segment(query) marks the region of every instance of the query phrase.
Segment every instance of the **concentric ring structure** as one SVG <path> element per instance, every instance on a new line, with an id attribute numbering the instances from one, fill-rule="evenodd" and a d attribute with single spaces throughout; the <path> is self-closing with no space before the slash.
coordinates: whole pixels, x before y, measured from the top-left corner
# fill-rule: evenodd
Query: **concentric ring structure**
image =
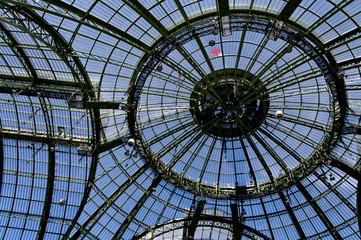
<path id="1" fill-rule="evenodd" d="M 223 239 L 290 239 L 322 239 L 351 240 L 360 239 L 361 217 L 361 0 L 270 0 L 75 0 L 0 0 L 0 182 L 0 239 Z"/>

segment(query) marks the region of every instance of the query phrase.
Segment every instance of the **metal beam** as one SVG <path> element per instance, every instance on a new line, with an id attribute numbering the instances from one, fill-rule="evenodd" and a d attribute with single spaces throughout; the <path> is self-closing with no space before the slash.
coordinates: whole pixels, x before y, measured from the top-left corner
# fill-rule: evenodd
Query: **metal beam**
<path id="1" fill-rule="evenodd" d="M 25 7 L 9 5 L 8 2 L 0 1 L 3 8 L 7 10 L 4 16 L 2 16 L 2 20 L 8 24 L 13 25 L 28 34 L 45 44 L 45 46 L 54 51 L 62 59 L 69 69 L 84 91 L 84 95 L 91 95 L 91 97 L 95 97 L 92 91 L 92 84 L 83 65 L 78 57 L 69 55 L 68 53 L 73 51 L 72 47 L 68 44 L 61 34 L 57 31 L 47 22 L 36 13 L 33 11 Z M 21 5 L 21 2 L 15 1 L 15 3 Z"/>
<path id="2" fill-rule="evenodd" d="M 186 23 L 189 24 L 189 20 L 188 16 L 185 11 L 179 0 L 174 0 L 178 8 L 178 9 L 181 13 Z"/>
<path id="3" fill-rule="evenodd" d="M 168 35 L 168 31 L 159 20 L 155 18 L 153 14 L 151 14 L 149 10 L 142 4 L 137 0 L 125 0 L 124 2 L 129 6 L 135 11 L 149 23 L 159 32 L 165 37 Z"/>
<path id="4" fill-rule="evenodd" d="M 278 17 L 279 20 L 282 21 L 286 22 L 290 17 L 302 1 L 303 0 L 289 0 L 281 12 Z"/>
<path id="5" fill-rule="evenodd" d="M 42 215 L 28 213 L 11 211 L 7 211 L 2 209 L 0 213 L 0 216 L 8 218 L 22 219 L 34 221 L 41 221 Z M 61 224 L 70 224 L 71 222 L 71 220 L 61 217 L 55 217 L 53 216 L 48 218 L 48 221 L 52 223 Z M 23 229 L 25 233 L 25 235 L 27 231 L 24 229 Z"/>
<path id="6" fill-rule="evenodd" d="M 50 14 L 82 24 L 97 30 L 104 33 L 108 34 L 118 39 L 121 39 L 131 45 L 137 48 L 146 52 L 150 52 L 150 47 L 138 39 L 114 26 L 105 21 L 98 18 L 80 9 L 66 3 L 62 1 L 54 0 L 43 0 L 38 2 L 38 4 L 42 4 L 44 6 L 40 7 L 27 3 L 27 1 L 17 0 L 0 0 L 0 2 L 5 2 L 17 5 L 26 8 L 30 9 L 34 9 L 38 11 L 42 11 Z M 47 4 L 53 4 L 52 9 Z M 48 10 L 50 9 L 54 10 Z"/>
<path id="7" fill-rule="evenodd" d="M 122 184 L 109 196 L 107 200 L 102 203 L 97 209 L 87 220 L 84 224 L 80 226 L 76 232 L 69 238 L 73 240 L 79 239 L 82 234 L 87 235 L 90 231 L 93 226 L 92 224 L 98 221 L 98 220 L 111 206 L 118 197 L 140 176 L 150 167 L 146 164 L 145 164 L 136 171 L 132 176 L 128 177 L 126 181 Z M 88 228 L 87 228 L 90 224 L 92 226 Z"/>
<path id="8" fill-rule="evenodd" d="M 340 235 L 335 227 L 332 223 L 327 217 L 324 213 L 323 211 L 314 199 L 302 184 L 298 182 L 296 185 L 300 191 L 304 196 L 307 200 L 307 201 L 315 211 L 317 215 L 321 220 L 324 224 L 333 237 L 337 240 L 341 240 L 343 239 L 341 235 Z"/>
<path id="9" fill-rule="evenodd" d="M 119 109 L 120 103 L 121 102 L 107 101 L 85 101 L 83 107 L 84 108 L 101 109 Z"/>
<path id="10" fill-rule="evenodd" d="M 289 215 L 291 219 L 293 224 L 297 231 L 299 235 L 300 239 L 306 239 L 306 236 L 303 230 L 290 205 L 289 200 L 286 200 L 286 197 L 282 191 L 278 191 L 280 192 L 278 193 Z"/>
<path id="11" fill-rule="evenodd" d="M 356 35 L 360 33 L 361 33 L 361 28 L 357 27 L 356 28 L 350 31 L 346 32 L 346 33 L 335 38 L 329 41 L 324 44 L 325 49 L 331 48 L 333 46 L 339 43 L 344 43 L 347 39 L 351 38 Z"/>
<path id="12" fill-rule="evenodd" d="M 177 229 L 183 228 L 186 221 L 190 221 L 189 220 L 188 218 L 182 218 L 178 219 L 175 219 L 155 225 L 135 236 L 130 239 L 135 240 L 139 240 L 152 230 L 156 230 L 161 228 L 167 226 L 166 230 L 171 231 L 173 231 Z M 230 231 L 231 230 L 230 226 L 232 226 L 232 219 L 227 217 L 213 216 L 205 215 L 201 215 L 199 220 L 202 224 L 199 224 L 199 226 L 209 226 L 209 223 L 220 223 L 224 225 L 214 225 L 217 227 L 229 230 Z M 260 237 L 265 240 L 270 240 L 272 239 L 259 231 L 246 225 L 241 224 L 241 227 L 259 237 Z M 227 225 L 227 228 L 225 228 L 225 225 Z M 202 223 L 203 221 L 207 224 Z M 168 227 L 167 225 L 172 225 Z"/>
<path id="13" fill-rule="evenodd" d="M 22 61 L 24 65 L 24 69 L 28 70 L 28 72 L 32 77 L 32 82 L 34 85 L 37 81 L 38 77 L 36 72 L 28 56 L 27 56 L 22 48 L 17 45 L 19 45 L 17 41 L 13 35 L 11 33 L 4 25 L 4 24 L 0 22 L 0 28 L 1 32 L 0 34 L 4 34 L 4 38 L 8 38 L 9 42 L 8 41 L 8 46 L 10 47 L 20 60 L 22 60 Z"/>
<path id="14" fill-rule="evenodd" d="M 241 139 L 238 141 L 240 141 L 245 158 L 246 156 L 246 161 L 249 168 L 250 173 L 254 182 L 254 186 L 257 188 L 258 185 L 257 180 L 254 169 L 253 168 L 253 164 L 252 164 L 247 150 L 246 149 L 245 143 L 245 139 Z M 238 192 L 241 190 L 237 185 L 236 188 L 236 193 L 237 195 L 241 193 Z"/>
<path id="15" fill-rule="evenodd" d="M 48 84 L 49 85 L 66 87 L 70 86 L 74 87 L 78 87 L 80 86 L 79 83 L 70 81 L 66 81 L 52 80 L 42 78 L 38 78 L 37 81 L 38 85 L 36 86 L 40 88 L 44 87 L 44 84 Z M 0 74 L 0 79 L 3 81 L 15 81 L 27 83 L 31 83 L 33 82 L 33 78 L 32 77 L 20 76 L 8 75 Z M 29 86 L 31 85 L 29 84 L 28 84 Z"/>
<path id="16" fill-rule="evenodd" d="M 356 205 L 357 211 L 356 213 L 358 217 L 358 222 L 359 232 L 361 232 L 361 182 L 359 178 L 357 188 L 357 200 Z"/>
<path id="17" fill-rule="evenodd" d="M 183 56 L 185 60 L 187 60 L 190 65 L 194 68 L 199 75 L 203 78 L 206 76 L 206 73 L 203 72 L 202 69 L 197 62 L 192 56 L 192 54 L 191 54 L 185 50 L 182 46 L 178 46 L 180 47 L 177 47 L 178 52 Z"/>
<path id="18" fill-rule="evenodd" d="M 218 12 L 219 16 L 229 16 L 230 14 L 229 1 L 227 0 L 217 0 L 217 2 Z"/>
<path id="19" fill-rule="evenodd" d="M 353 125 L 355 126 L 348 126 L 346 127 L 345 125 L 342 131 L 342 134 L 361 134 L 361 126 Z"/>
<path id="20" fill-rule="evenodd" d="M 208 55 L 208 53 L 207 53 L 203 44 L 199 37 L 196 35 L 195 31 L 193 31 L 193 35 L 196 37 L 194 37 L 199 47 L 199 48 L 203 55 L 205 60 L 206 60 L 208 66 L 212 73 L 216 72 L 215 71 L 214 67 Z"/>
<path id="21" fill-rule="evenodd" d="M 269 178 L 273 186 L 274 184 L 275 186 L 275 182 L 274 177 L 268 165 L 263 156 L 260 152 L 259 150 L 251 138 L 252 137 L 247 136 L 246 138 L 250 145 L 256 155 L 258 159 L 261 163 Z"/>
<path id="22" fill-rule="evenodd" d="M 359 168 L 360 167 L 354 168 L 348 165 L 341 161 L 334 159 L 330 159 L 330 165 L 335 167 L 339 169 L 347 174 L 353 178 L 359 180 L 357 181 L 361 181 L 361 172 L 358 170 Z"/>
<path id="23" fill-rule="evenodd" d="M 1 0 L 2 7 L 7 10 L 6 15 L 10 12 L 13 13 L 9 16 L 4 18 L 2 20 L 19 28 L 23 31 L 35 37 L 49 48 L 53 50 L 65 63 L 82 90 L 84 100 L 93 99 L 96 97 L 92 87 L 92 84 L 86 70 L 77 56 L 69 55 L 73 50 L 70 44 L 65 40 L 61 34 L 35 12 L 30 9 L 34 6 L 26 4 L 24 1 L 7 1 Z M 95 176 L 98 160 L 98 156 L 93 155 L 89 170 L 88 180 L 86 185 L 80 205 L 76 214 L 64 237 L 66 239 L 77 223 L 89 196 Z M 99 110 L 95 109 L 90 111 L 92 122 L 91 121 L 93 143 L 99 143 L 101 139 L 100 116 Z M 51 1 L 55 3 L 68 5 L 63 2 L 59 1 Z M 49 129 L 51 125 L 47 124 L 48 132 L 53 132 Z M 42 231 L 47 226 L 42 225 L 40 230 Z M 19 5 L 17 6 L 9 5 L 10 2 Z M 41 97 L 40 101 L 45 102 Z M 43 104 L 43 108 L 47 107 Z"/>
<path id="24" fill-rule="evenodd" d="M 4 151 L 3 147 L 4 149 L 3 139 L 0 138 L 0 196 L 3 196 L 2 192 L 3 178 L 4 161 Z"/>
<path id="25" fill-rule="evenodd" d="M 201 213 L 203 211 L 206 201 L 204 200 L 200 200 L 202 201 L 199 201 L 193 215 L 191 220 L 187 228 L 188 232 L 186 238 L 182 238 L 184 239 L 193 240 L 194 238 L 194 237 L 198 223 L 200 219 Z M 185 226 L 187 225 L 186 223 Z"/>
<path id="26" fill-rule="evenodd" d="M 52 204 L 52 200 L 53 192 L 55 177 L 55 169 L 56 165 L 55 156 L 56 156 L 55 151 L 55 145 L 49 144 L 48 147 L 48 175 L 46 192 L 44 201 L 44 205 L 42 215 L 39 226 L 39 229 L 37 234 L 37 238 L 38 240 L 42 240 L 44 238 L 50 213 L 50 211 Z"/>
<path id="27" fill-rule="evenodd" d="M 91 14 L 69 4 L 65 2 L 56 0 L 43 0 L 43 1 L 58 7 L 62 9 L 66 12 L 70 12 L 77 15 L 80 19 L 76 19 L 72 18 L 73 21 L 78 21 L 83 24 L 103 32 L 109 31 L 110 34 L 115 36 L 123 40 L 129 44 L 142 50 L 149 53 L 149 46 L 138 39 L 127 33 L 121 30 L 116 26 L 98 18 Z"/>
<path id="28" fill-rule="evenodd" d="M 282 169 L 288 174 L 290 174 L 291 170 L 288 167 L 284 162 L 283 160 L 274 150 L 268 143 L 268 141 L 263 141 L 267 138 L 264 138 L 261 136 L 256 132 L 253 135 L 262 146 L 273 158 Z M 303 161 L 299 158 L 296 159 L 301 163 Z M 272 137 L 271 140 L 275 142 L 276 143 Z M 270 136 L 264 135 L 268 137 Z"/>
<path id="29" fill-rule="evenodd" d="M 233 239 L 236 240 L 241 240 L 241 234 L 242 230 L 240 221 L 238 212 L 238 208 L 237 204 L 230 204 L 231 211 L 232 215 L 233 235 Z"/>
<path id="30" fill-rule="evenodd" d="M 338 65 L 340 68 L 355 64 L 360 64 L 361 62 L 361 57 L 357 57 L 347 60 L 339 62 L 338 61 Z"/>
<path id="31" fill-rule="evenodd" d="M 162 179 L 160 176 L 156 176 L 158 177 L 154 179 L 152 183 L 147 190 L 142 196 L 134 207 L 129 213 L 127 218 L 126 218 L 118 229 L 115 233 L 112 239 L 113 240 L 123 239 L 122 238 L 122 237 L 126 229 L 128 229 L 129 226 L 132 221 L 135 217 L 138 212 L 144 203 L 153 192 L 152 189 L 156 187 L 159 184 Z"/>
<path id="32" fill-rule="evenodd" d="M 270 222 L 269 215 L 267 215 L 267 209 L 264 203 L 263 198 L 260 198 L 261 205 L 265 215 L 266 220 L 269 230 L 272 239 L 275 239 L 272 229 Z"/>
<path id="33" fill-rule="evenodd" d="M 21 95 L 39 97 L 49 98 L 62 99 L 67 100 L 78 90 L 73 88 L 69 89 L 62 89 L 60 85 L 58 89 L 57 89 L 55 85 L 53 88 L 45 88 L 45 86 L 34 87 L 30 87 L 30 85 L 25 86 L 23 85 L 15 85 L 13 82 L 12 84 L 2 83 L 5 85 L 0 86 L 0 93 L 12 94 L 15 92 L 14 91 L 19 93 L 19 95 Z M 0 79 L 3 80 L 1 77 L 0 75 Z"/>
<path id="34" fill-rule="evenodd" d="M 100 145 L 96 148 L 94 152 L 95 154 L 99 154 L 103 152 L 107 151 L 113 148 L 121 145 L 125 143 L 126 143 L 129 138 L 127 137 L 121 137 L 104 143 Z"/>
<path id="35" fill-rule="evenodd" d="M 36 131 L 36 132 L 29 130 L 24 129 L 6 128 L 0 128 L 0 136 L 1 138 L 5 138 L 17 140 L 21 140 L 33 142 L 37 142 L 49 144 L 64 145 L 79 146 L 82 144 L 89 144 L 91 143 L 91 139 L 82 137 L 83 136 L 70 135 L 66 137 L 57 137 L 49 135 L 49 133 L 44 131 Z"/>

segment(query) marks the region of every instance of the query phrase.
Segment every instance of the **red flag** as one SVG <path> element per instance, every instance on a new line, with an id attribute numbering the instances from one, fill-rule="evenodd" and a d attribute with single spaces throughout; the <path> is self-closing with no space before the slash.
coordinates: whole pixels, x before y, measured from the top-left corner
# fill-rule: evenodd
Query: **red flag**
<path id="1" fill-rule="evenodd" d="M 220 56 L 221 54 L 221 52 L 219 48 L 217 48 L 213 49 L 210 53 L 211 55 L 216 56 Z"/>

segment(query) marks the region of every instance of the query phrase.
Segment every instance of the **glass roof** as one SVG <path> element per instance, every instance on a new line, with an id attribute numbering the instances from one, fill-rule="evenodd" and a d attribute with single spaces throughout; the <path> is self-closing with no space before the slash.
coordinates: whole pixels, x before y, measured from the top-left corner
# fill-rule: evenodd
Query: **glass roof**
<path id="1" fill-rule="evenodd" d="M 361 0 L 317 0 L 124 0 L 120 1 L 102 0 L 0 0 L 0 181 L 0 239 L 291 239 L 360 239 L 361 219 L 360 196 L 361 180 Z"/>

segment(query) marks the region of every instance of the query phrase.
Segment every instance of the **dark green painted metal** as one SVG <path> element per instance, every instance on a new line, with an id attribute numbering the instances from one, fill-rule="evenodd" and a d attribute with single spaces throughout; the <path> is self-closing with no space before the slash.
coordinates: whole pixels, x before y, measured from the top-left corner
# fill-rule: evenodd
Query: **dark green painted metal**
<path id="1" fill-rule="evenodd" d="M 262 137 L 257 134 L 259 133 L 255 132 L 254 135 L 253 135 L 262 146 L 265 150 L 267 150 L 280 167 L 287 173 L 290 173 L 291 170 L 288 167 L 283 161 L 280 157 L 272 148 L 267 141 L 264 141 Z"/>
<path id="2" fill-rule="evenodd" d="M 88 144 L 92 141 L 88 138 L 74 138 L 68 138 L 70 139 L 64 138 L 60 138 L 53 136 L 50 135 L 45 132 L 28 132 L 24 130 L 23 131 L 19 131 L 12 129 L 4 128 L 0 128 L 0 136 L 1 138 L 5 138 L 17 140 L 21 140 L 33 142 L 37 142 L 49 144 L 63 145 L 67 146 L 70 145 L 75 146 L 79 146 L 82 144 Z"/>
<path id="3" fill-rule="evenodd" d="M 360 170 L 357 170 L 357 168 L 349 166 L 350 165 L 345 164 L 342 160 L 342 158 L 340 161 L 335 159 L 330 159 L 330 166 L 336 167 L 337 168 L 341 170 L 352 177 L 353 178 L 359 181 L 361 181 L 361 174 Z"/>
<path id="4" fill-rule="evenodd" d="M 207 154 L 205 159 L 210 159 L 211 156 L 213 151 L 214 151 L 216 142 L 217 142 L 217 139 L 215 138 L 213 138 L 211 143 L 210 148 Z M 207 166 L 209 162 L 210 161 L 204 161 L 201 171 L 199 178 L 199 182 L 201 183 L 204 175 L 206 171 Z M 196 157 L 195 155 L 194 157 Z"/>
<path id="5" fill-rule="evenodd" d="M 258 158 L 266 172 L 273 186 L 275 184 L 274 177 L 267 164 L 263 156 L 260 152 L 251 138 L 252 137 L 248 137 L 246 138 L 250 145 L 252 149 Z"/>
<path id="6" fill-rule="evenodd" d="M 91 26 L 94 26 L 94 24 L 103 28 L 109 30 L 120 37 L 120 38 L 124 40 L 128 43 L 146 52 L 150 51 L 149 50 L 149 46 L 138 39 L 129 34 L 128 33 L 121 30 L 115 26 L 88 13 L 65 2 L 56 0 L 42 0 L 50 4 L 52 4 L 59 7 L 71 12 L 74 13 L 79 16 L 84 23 L 86 25 L 88 20 L 89 21 Z"/>
<path id="7" fill-rule="evenodd" d="M 342 68 L 342 67 L 346 67 L 350 65 L 356 64 L 360 65 L 361 63 L 361 57 L 356 57 L 348 60 L 342 61 L 338 63 L 338 66 Z"/>
<path id="8" fill-rule="evenodd" d="M 233 239 L 236 240 L 241 240 L 241 233 L 243 229 L 242 229 L 240 221 L 238 212 L 238 208 L 237 204 L 230 204 L 231 211 L 232 215 L 233 235 Z"/>
<path id="9" fill-rule="evenodd" d="M 209 54 L 207 53 L 203 44 L 199 37 L 194 33 L 195 37 L 195 39 L 204 58 L 206 60 L 207 64 L 213 74 L 215 71 L 215 70 L 211 61 L 209 57 Z"/>
<path id="10" fill-rule="evenodd" d="M 96 148 L 94 153 L 96 154 L 100 154 L 101 153 L 109 150 L 120 145 L 125 143 L 127 140 L 127 138 L 124 138 L 120 137 L 122 138 L 117 138 L 113 140 L 106 142 L 103 143 Z"/>
<path id="11" fill-rule="evenodd" d="M 324 224 L 333 237 L 337 240 L 341 240 L 343 239 L 331 222 L 327 217 L 316 201 L 313 198 L 303 185 L 300 183 L 296 183 L 297 188 L 298 188 L 303 195 L 307 200 L 307 201 L 313 209 L 314 209 L 318 216 Z"/>
<path id="12" fill-rule="evenodd" d="M 8 47 L 16 49 L 14 52 L 16 55 L 16 50 L 20 56 L 17 57 L 22 58 L 25 64 L 24 68 L 29 70 L 31 77 L 31 81 L 33 85 L 37 83 L 38 81 L 38 76 L 29 58 L 21 47 L 19 47 L 19 43 L 17 41 L 8 29 L 0 22 L 0 29 L 9 39 L 11 43 L 12 44 Z"/>
<path id="13" fill-rule="evenodd" d="M 178 8 L 178 9 L 181 13 L 186 23 L 189 23 L 189 19 L 185 11 L 184 10 L 184 9 L 179 0 L 174 0 Z"/>
<path id="14" fill-rule="evenodd" d="M 356 36 L 361 33 L 361 28 L 357 27 L 356 28 L 352 30 L 347 32 L 344 34 L 337 36 L 339 37 L 333 38 L 333 39 L 329 41 L 324 44 L 325 49 L 327 49 L 335 47 L 339 44 L 345 44 L 346 41 L 347 43 L 349 39 L 352 39 L 352 37 Z"/>
<path id="15" fill-rule="evenodd" d="M 119 109 L 120 102 L 108 101 L 87 101 L 85 102 L 84 103 L 84 108 L 101 109 Z"/>
<path id="16" fill-rule="evenodd" d="M 133 237 L 132 240 L 138 240 L 145 236 L 146 234 L 150 232 L 150 230 L 158 229 L 164 226 L 182 222 L 189 221 L 189 219 L 187 218 L 178 218 L 180 219 L 175 219 L 153 226 L 152 227 Z M 227 228 L 220 226 L 217 227 L 222 228 L 223 228 L 227 230 L 230 230 L 230 226 L 232 226 L 232 219 L 218 216 L 212 216 L 204 215 L 202 214 L 199 220 L 200 221 L 207 221 L 221 223 L 227 225 L 228 225 Z M 263 240 L 271 240 L 271 238 L 257 230 L 246 225 L 242 224 L 241 223 L 241 227 L 259 237 L 263 238 Z M 168 230 L 173 231 L 184 227 L 184 225 L 180 226 L 171 228 Z M 209 226 L 204 224 L 200 225 L 200 224 L 197 226 Z"/>
<path id="17" fill-rule="evenodd" d="M 45 234 L 49 217 L 53 199 L 52 197 L 53 195 L 54 184 L 55 178 L 55 173 L 56 163 L 55 158 L 56 154 L 55 149 L 55 145 L 49 144 L 48 147 L 49 148 L 48 153 L 48 173 L 47 171 L 48 177 L 47 184 L 44 202 L 43 210 L 39 228 L 37 235 L 37 239 L 42 240 L 40 239 L 44 239 Z"/>
<path id="18" fill-rule="evenodd" d="M 156 187 L 160 182 L 162 179 L 162 178 L 158 176 L 158 177 L 154 179 L 152 183 L 147 190 L 142 196 L 134 207 L 129 213 L 127 218 L 126 219 L 121 225 L 115 233 L 112 239 L 115 240 L 122 239 L 122 237 L 125 231 L 133 220 L 143 204 L 150 196 L 153 192 L 150 190 Z"/>
<path id="19" fill-rule="evenodd" d="M 78 87 L 80 86 L 79 83 L 67 81 L 51 80 L 42 78 L 38 78 L 37 81 L 37 83 L 41 84 L 41 87 L 44 87 L 44 84 L 52 85 L 57 86 L 62 86 L 69 87 L 67 86 L 74 87 Z M 0 74 L 0 78 L 1 80 L 16 81 L 27 83 L 31 83 L 33 82 L 33 78 L 32 77 L 16 76 L 8 75 L 4 75 Z"/>
<path id="20" fill-rule="evenodd" d="M 91 229 L 98 220 L 111 206 L 114 202 L 123 192 L 126 189 L 140 176 L 150 167 L 146 164 L 145 164 L 136 171 L 135 170 L 134 174 L 130 177 L 123 183 L 109 196 L 107 200 L 102 203 L 97 209 L 80 227 L 69 239 L 74 240 L 79 239 L 81 235 L 85 235 L 90 232 Z M 91 225 L 89 228 L 87 226 Z"/>
<path id="21" fill-rule="evenodd" d="M 252 181 L 254 181 L 254 185 L 256 186 L 256 189 L 258 185 L 256 175 L 255 177 L 255 172 L 253 168 L 253 164 L 252 166 L 251 161 L 247 150 L 246 149 L 245 141 L 246 141 L 245 139 L 241 139 L 240 141 L 244 155 L 245 155 L 247 164 L 249 168 L 250 173 L 252 176 Z M 236 188 L 236 192 L 237 194 L 237 190 Z"/>
<path id="22" fill-rule="evenodd" d="M 320 17 L 315 21 L 313 21 L 312 25 L 307 29 L 309 30 L 307 31 L 312 32 L 319 27 L 322 23 L 329 22 L 331 17 L 336 16 L 334 15 L 338 13 L 342 10 L 341 9 L 347 8 L 347 6 L 351 4 L 354 1 L 350 0 L 352 1 L 342 1 L 338 3 L 331 2 L 329 3 L 335 6 L 329 10 L 325 13 L 324 13 L 322 17 Z M 356 25 L 358 25 L 358 23 L 351 18 L 351 21 Z"/>
<path id="23" fill-rule="evenodd" d="M 262 128 L 259 128 L 259 131 L 263 134 L 269 138 L 289 154 L 294 158 L 300 163 L 302 162 L 302 157 L 298 155 L 298 153 L 291 149 L 273 135 L 269 133 Z"/>
<path id="24" fill-rule="evenodd" d="M 202 200 L 198 202 L 198 203 L 191 219 L 188 226 L 187 236 L 183 239 L 193 240 L 196 230 L 199 221 L 206 202 L 205 200 Z M 184 225 L 187 226 L 187 224 Z"/>
<path id="25" fill-rule="evenodd" d="M 153 14 L 151 14 L 149 10 L 145 8 L 143 4 L 142 4 L 137 0 L 125 0 L 124 2 L 129 6 L 154 27 L 159 32 L 164 36 L 167 37 L 168 31 L 159 20 L 155 18 Z"/>
<path id="26" fill-rule="evenodd" d="M 356 213 L 358 217 L 358 222 L 359 232 L 361 232 L 361 182 L 359 178 L 357 188 L 357 198 L 356 207 L 357 211 Z"/>
<path id="27" fill-rule="evenodd" d="M 15 2 L 20 5 L 15 7 L 7 5 L 6 3 L 2 3 L 8 10 L 13 11 L 24 16 L 24 18 L 19 21 L 30 21 L 35 23 L 45 31 L 48 37 L 54 41 L 54 46 L 44 40 L 40 36 L 36 36 L 40 41 L 44 41 L 50 48 L 55 50 L 58 54 L 66 63 L 78 81 L 86 99 L 89 94 L 90 98 L 95 98 L 95 95 L 93 91 L 91 82 L 79 58 L 75 56 L 67 56 L 65 51 L 73 51 L 72 47 L 68 45 L 64 38 L 42 18 L 34 12 L 27 8 L 21 6 L 22 2 Z M 90 193 L 93 180 L 94 180 L 98 158 L 97 156 L 93 156 L 89 172 L 89 176 L 87 185 L 85 189 L 83 197 L 77 213 L 71 225 L 68 229 L 63 238 L 66 239 L 76 224 L 78 219 L 80 216 L 86 203 L 86 201 Z M 100 140 L 100 115 L 98 110 L 94 110 L 90 112 L 91 116 L 91 119 L 96 119 L 92 122 L 93 136 L 93 141 L 97 144 Z M 45 231 L 47 222 L 45 219 L 41 227 L 40 231 Z M 46 205 L 44 209 L 44 214 L 47 210 L 45 209 L 51 206 L 50 205 Z M 40 232 L 38 236 L 44 236 L 45 233 Z M 47 128 L 51 126 L 47 124 Z M 36 33 L 29 33 L 37 35 Z M 77 68 L 76 72 L 74 68 Z M 71 60 L 73 64 L 70 63 Z"/>
<path id="28" fill-rule="evenodd" d="M 188 62 L 197 72 L 201 77 L 205 77 L 206 75 L 206 74 L 199 65 L 197 61 L 193 58 L 191 54 L 185 50 L 182 46 L 181 46 L 176 49 L 179 51 L 179 52 Z"/>
<path id="29" fill-rule="evenodd" d="M 3 140 L 4 139 L 0 138 L 0 196 L 3 196 L 2 192 L 3 180 L 4 161 L 4 147 Z"/>
<path id="30" fill-rule="evenodd" d="M 302 1 L 303 0 L 289 0 L 281 12 L 278 17 L 279 20 L 282 21 L 286 22 L 290 17 Z"/>
<path id="31" fill-rule="evenodd" d="M 227 0 L 217 0 L 218 11 L 218 15 L 221 16 L 229 16 L 230 14 L 229 1 Z"/>
<path id="32" fill-rule="evenodd" d="M 296 229 L 300 237 L 300 239 L 306 239 L 306 236 L 300 224 L 293 211 L 293 210 L 290 205 L 289 201 L 289 199 L 287 204 L 286 197 L 282 191 L 281 191 L 277 194 L 279 194 L 280 198 L 282 201 L 288 213 L 290 218 L 291 218 L 292 222 Z"/>
<path id="33" fill-rule="evenodd" d="M 265 216 L 269 231 L 271 235 L 271 238 L 274 239 L 275 239 L 272 226 L 270 222 L 269 215 L 271 214 L 267 213 L 267 209 L 263 200 L 263 198 L 260 198 L 261 205 Z"/>
<path id="34" fill-rule="evenodd" d="M 336 185 L 337 187 L 337 182 L 336 184 L 328 179 L 328 178 L 323 179 L 325 180 L 321 180 L 321 175 L 326 173 L 322 173 L 320 174 L 316 172 L 318 171 L 314 171 L 313 174 L 325 184 L 329 190 L 339 198 L 352 212 L 356 212 L 357 211 L 355 206 L 351 205 L 353 204 L 343 196 L 342 195 L 335 187 Z"/>

